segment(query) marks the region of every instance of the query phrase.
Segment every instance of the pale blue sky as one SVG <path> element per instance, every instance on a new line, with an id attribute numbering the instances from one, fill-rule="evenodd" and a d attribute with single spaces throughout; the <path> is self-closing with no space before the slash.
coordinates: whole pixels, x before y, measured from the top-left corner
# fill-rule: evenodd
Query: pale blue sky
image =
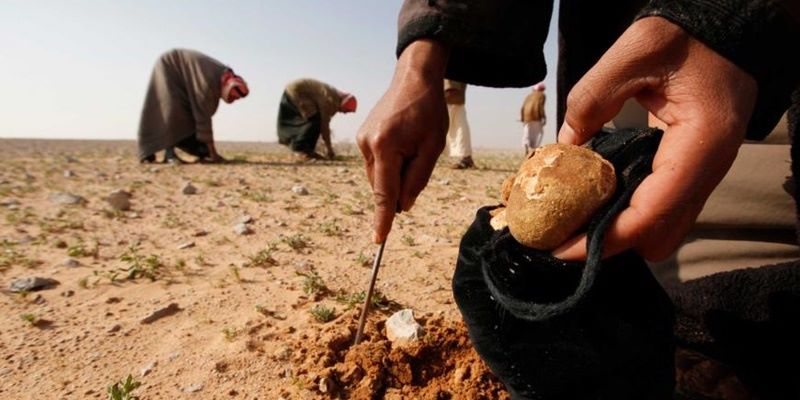
<path id="1" fill-rule="evenodd" d="M 251 88 L 251 96 L 232 105 L 221 104 L 213 122 L 216 140 L 257 141 L 276 142 L 275 123 L 280 95 L 286 82 L 302 77 L 313 77 L 356 95 L 359 101 L 358 113 L 335 116 L 332 125 L 336 141 L 353 141 L 358 128 L 387 86 L 395 63 L 396 20 L 401 1 L 375 0 L 242 0 L 232 1 L 186 0 L 89 1 L 3 0 L 0 5 L 0 85 L 6 94 L 0 100 L 0 137 L 134 139 L 147 82 L 155 60 L 163 51 L 177 47 L 196 49 L 221 60 L 246 79 Z M 517 120 L 521 102 L 529 89 L 496 89 L 469 87 L 467 109 L 475 147 L 520 148 L 521 126 Z M 549 72 L 546 81 L 548 88 L 547 110 L 550 121 L 555 121 L 556 30 L 552 25 L 545 49 Z M 552 122 L 545 128 L 548 135 L 555 135 Z"/>

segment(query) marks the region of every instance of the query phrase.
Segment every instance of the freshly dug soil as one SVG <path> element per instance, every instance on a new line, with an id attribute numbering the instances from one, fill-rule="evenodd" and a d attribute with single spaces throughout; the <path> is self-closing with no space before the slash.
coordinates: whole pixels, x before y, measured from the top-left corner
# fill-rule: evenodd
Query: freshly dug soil
<path id="1" fill-rule="evenodd" d="M 357 326 L 357 314 L 351 311 L 323 329 L 316 338 L 304 337 L 293 344 L 292 372 L 295 380 L 306 388 L 331 398 L 366 399 L 509 399 L 502 385 L 481 360 L 471 345 L 465 326 L 459 321 L 450 321 L 436 317 L 417 321 L 425 328 L 422 337 L 414 343 L 402 345 L 394 344 L 386 338 L 383 322 L 368 321 L 364 339 L 357 346 L 352 346 Z"/>

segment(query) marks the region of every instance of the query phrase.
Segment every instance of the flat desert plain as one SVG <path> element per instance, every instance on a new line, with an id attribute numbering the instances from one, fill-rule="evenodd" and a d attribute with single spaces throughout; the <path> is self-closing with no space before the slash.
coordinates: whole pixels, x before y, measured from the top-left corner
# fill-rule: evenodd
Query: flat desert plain
<path id="1" fill-rule="evenodd" d="M 353 146 L 339 145 L 337 161 L 293 164 L 285 148 L 269 144 L 221 143 L 219 148 L 232 162 L 218 165 L 138 164 L 134 142 L 127 141 L 0 140 L 0 285 L 0 399 L 107 399 L 110 386 L 117 384 L 120 392 L 143 399 L 417 399 L 490 399 L 507 397 L 500 385 L 472 350 L 450 288 L 459 241 L 480 206 L 497 203 L 502 180 L 515 171 L 523 152 L 477 151 L 477 170 L 450 170 L 442 160 L 412 211 L 398 215 L 386 247 L 364 342 L 351 346 L 376 247 L 371 242 L 372 197 L 360 156 Z M 424 330 L 417 341 L 400 345 L 386 339 L 385 320 L 400 309 L 410 309 Z M 114 191 L 126 191 L 130 198 L 117 192 L 114 206 L 107 200 Z"/>

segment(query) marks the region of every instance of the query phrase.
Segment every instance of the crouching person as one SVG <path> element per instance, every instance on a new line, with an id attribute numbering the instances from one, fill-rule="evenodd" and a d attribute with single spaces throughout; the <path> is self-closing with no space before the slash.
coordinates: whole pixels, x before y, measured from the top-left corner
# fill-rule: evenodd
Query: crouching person
<path id="1" fill-rule="evenodd" d="M 153 70 L 142 111 L 138 135 L 138 154 L 140 162 L 155 162 L 155 153 L 165 150 L 164 162 L 183 162 L 175 153 L 176 147 L 197 158 L 202 162 L 218 162 L 225 161 L 215 149 L 212 125 L 212 118 L 218 107 L 220 98 L 229 104 L 248 95 L 249 90 L 244 80 L 233 72 L 231 68 L 212 58 L 197 51 L 184 49 L 173 49 L 160 56 Z"/>
<path id="2" fill-rule="evenodd" d="M 277 132 L 280 143 L 289 147 L 293 152 L 298 161 L 305 161 L 323 158 L 315 151 L 318 140 L 321 136 L 326 148 L 326 158 L 334 159 L 335 155 L 331 142 L 330 121 L 337 112 L 348 113 L 355 112 L 357 107 L 356 98 L 351 94 L 342 92 L 327 84 L 313 79 L 301 79 L 289 83 L 286 87 L 281 98 L 277 124 Z"/>

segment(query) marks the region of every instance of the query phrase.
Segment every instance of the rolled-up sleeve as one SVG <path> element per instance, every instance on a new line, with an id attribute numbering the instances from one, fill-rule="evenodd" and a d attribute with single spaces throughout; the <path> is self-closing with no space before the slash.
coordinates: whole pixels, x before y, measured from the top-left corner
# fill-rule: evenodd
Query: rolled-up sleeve
<path id="1" fill-rule="evenodd" d="M 397 53 L 398 57 L 410 43 L 422 39 L 433 39 L 450 46 L 451 53 L 446 74 L 447 78 L 475 85 L 498 87 L 520 87 L 529 86 L 543 79 L 546 73 L 546 68 L 543 53 L 543 45 L 547 35 L 552 9 L 552 1 L 518 0 L 405 0 L 398 19 L 398 38 Z"/>
<path id="2" fill-rule="evenodd" d="M 749 124 L 747 138 L 757 140 L 763 139 L 774 127 L 789 105 L 791 93 L 800 84 L 800 50 L 796 47 L 800 41 L 800 3 L 795 0 L 652 0 L 640 13 L 638 18 L 654 16 L 662 17 L 680 26 L 694 37 L 751 75 L 758 82 L 758 96 L 754 112 Z"/>

